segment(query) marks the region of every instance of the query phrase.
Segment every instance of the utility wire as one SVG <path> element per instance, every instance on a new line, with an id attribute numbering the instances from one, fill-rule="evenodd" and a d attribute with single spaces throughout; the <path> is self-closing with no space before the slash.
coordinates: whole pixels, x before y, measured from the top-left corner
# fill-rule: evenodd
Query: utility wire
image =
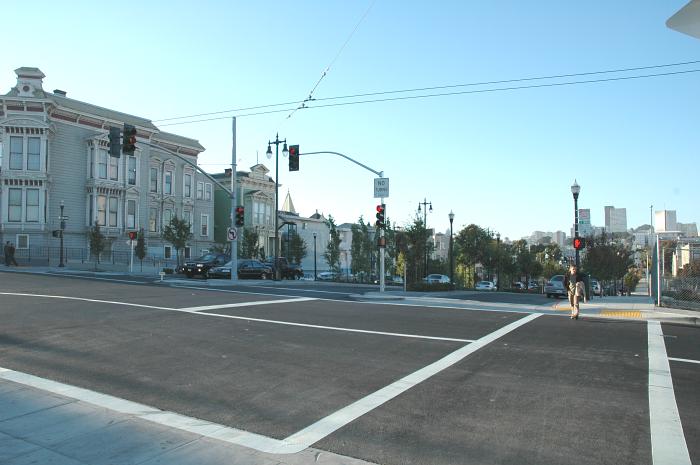
<path id="1" fill-rule="evenodd" d="M 418 99 L 439 97 L 470 94 L 500 92 L 517 90 L 563 86 L 610 82 L 685 74 L 700 72 L 700 69 L 687 70 L 641 75 L 613 77 L 587 80 L 573 81 L 555 83 L 533 84 L 519 86 L 499 87 L 495 88 L 470 90 L 414 95 L 371 99 L 313 105 L 306 105 L 303 109 L 312 109 L 354 105 L 394 101 Z M 193 123 L 224 119 L 232 117 L 230 116 L 162 124 L 159 126 L 167 126 Z M 239 114 L 235 116 L 240 117 L 245 117 L 276 113 L 289 111 L 291 109 L 280 109 L 267 111 Z M 389 94 L 392 92 L 382 92 L 384 93 L 370 94 L 368 96 Z M 335 98 L 317 99 L 316 101 L 335 99 Z M 518 82 L 515 80 L 503 81 L 506 82 Z M 337 98 L 350 98 L 348 97 L 334 97 Z"/>
<path id="2" fill-rule="evenodd" d="M 512 79 L 447 85 L 397 90 L 382 91 L 312 99 L 314 101 L 320 101 L 333 100 L 400 93 L 404 93 L 453 88 L 521 82 L 593 75 L 604 74 L 619 73 L 669 67 L 674 67 L 700 63 L 700 60 L 664 64 L 608 70 L 534 77 L 516 78 Z M 290 101 L 288 102 L 278 103 L 219 111 L 188 115 L 152 120 L 153 122 L 174 121 L 172 120 L 195 118 L 205 116 L 210 116 L 219 114 L 230 113 L 276 107 L 288 105 L 298 105 L 300 101 Z M 256 113 L 250 115 L 268 114 L 268 112 Z M 279 111 L 273 111 L 269 113 L 275 113 Z M 201 120 L 208 121 L 211 119 Z M 281 111 L 289 111 L 285 109 Z"/>

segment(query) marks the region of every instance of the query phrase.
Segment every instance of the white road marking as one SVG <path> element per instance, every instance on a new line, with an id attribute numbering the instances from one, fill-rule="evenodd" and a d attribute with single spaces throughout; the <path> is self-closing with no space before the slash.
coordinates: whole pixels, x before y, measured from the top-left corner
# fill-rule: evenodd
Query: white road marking
<path id="1" fill-rule="evenodd" d="M 468 339 L 442 337 L 377 331 L 340 327 L 308 324 L 277 320 L 263 319 L 244 316 L 239 316 L 205 312 L 197 309 L 206 309 L 206 307 L 173 308 L 163 307 L 132 303 L 111 301 L 64 296 L 21 293 L 0 292 L 0 295 L 5 295 L 31 297 L 48 298 L 71 300 L 118 305 L 185 313 L 197 315 L 231 319 L 308 328 L 367 334 L 409 338 L 467 343 L 473 341 Z M 296 298 L 292 299 L 283 299 L 275 301 L 257 301 L 216 305 L 211 307 L 220 309 L 224 308 L 290 302 L 314 300 L 320 300 L 311 298 Z"/>
<path id="2" fill-rule="evenodd" d="M 274 454 L 291 454 L 300 452 L 342 427 L 423 381 L 458 362 L 477 350 L 519 327 L 540 316 L 540 314 L 531 314 L 495 331 L 451 353 L 439 360 L 379 390 L 332 414 L 283 440 L 276 439 L 203 420 L 182 415 L 116 397 L 42 378 L 29 374 L 0 367 L 0 378 L 40 389 L 118 412 L 128 414 L 147 421 L 254 449 L 262 452 Z"/>
<path id="3" fill-rule="evenodd" d="M 196 312 L 207 310 L 210 310 L 241 307 L 263 305 L 279 303 L 290 303 L 317 300 L 316 298 L 304 297 L 298 297 L 296 298 L 284 299 L 261 301 L 242 302 L 236 303 L 214 305 L 182 308 L 178 310 Z"/>
<path id="4" fill-rule="evenodd" d="M 689 454 L 676 402 L 671 374 L 661 324 L 657 321 L 648 321 L 649 397 L 650 429 L 652 452 L 652 460 L 654 465 L 691 465 Z"/>
<path id="5" fill-rule="evenodd" d="M 404 392 L 456 363 L 490 343 L 540 316 L 540 314 L 530 314 L 491 333 L 476 340 L 472 343 L 457 350 L 437 361 L 415 372 L 404 377 L 385 387 L 322 419 L 285 439 L 286 442 L 302 445 L 308 447 L 363 415 L 373 410 Z"/>
<path id="6" fill-rule="evenodd" d="M 683 358 L 668 357 L 668 360 L 672 361 L 681 362 L 691 363 L 700 364 L 700 360 L 685 359 Z"/>

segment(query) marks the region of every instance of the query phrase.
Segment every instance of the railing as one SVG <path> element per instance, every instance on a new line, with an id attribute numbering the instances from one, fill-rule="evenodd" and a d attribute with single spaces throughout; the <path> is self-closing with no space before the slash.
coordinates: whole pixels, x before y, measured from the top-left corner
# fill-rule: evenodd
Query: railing
<path id="1" fill-rule="evenodd" d="M 23 265 L 44 266 L 57 266 L 60 262 L 60 247 L 49 247 L 45 246 L 26 249 L 16 249 L 15 254 L 15 259 L 18 263 Z M 119 267 L 128 270 L 130 260 L 130 251 L 104 251 L 99 258 L 98 263 L 104 265 L 123 265 Z M 67 265 L 79 263 L 81 264 L 90 263 L 96 261 L 86 248 L 64 247 L 64 263 Z M 177 263 L 175 259 L 168 259 L 156 256 L 146 256 L 142 262 L 134 256 L 134 270 L 139 270 L 141 265 L 156 268 L 175 268 Z"/>
<path id="2" fill-rule="evenodd" d="M 661 305 L 665 307 L 677 308 L 695 310 L 700 310 L 700 277 L 695 276 L 689 277 L 678 277 L 674 278 L 669 276 L 664 276 L 661 280 Z"/>

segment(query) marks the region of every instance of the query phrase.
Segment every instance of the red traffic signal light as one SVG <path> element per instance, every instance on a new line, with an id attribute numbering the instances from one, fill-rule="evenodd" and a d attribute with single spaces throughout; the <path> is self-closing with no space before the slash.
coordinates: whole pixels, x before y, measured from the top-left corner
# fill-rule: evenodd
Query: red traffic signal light
<path id="1" fill-rule="evenodd" d="M 579 237 L 575 237 L 573 240 L 573 246 L 576 250 L 580 250 L 584 248 L 585 246 L 585 241 L 583 238 Z"/>
<path id="2" fill-rule="evenodd" d="M 136 147 L 136 136 L 137 132 L 136 128 L 132 125 L 124 124 L 123 133 L 123 137 L 122 152 L 126 154 L 132 155 L 135 151 Z"/>
<path id="3" fill-rule="evenodd" d="M 299 171 L 299 145 L 290 145 L 288 150 L 289 152 L 289 171 Z"/>
<path id="4" fill-rule="evenodd" d="M 244 226 L 244 207 L 242 206 L 237 206 L 235 209 L 235 225 L 239 227 Z"/>
<path id="5" fill-rule="evenodd" d="M 376 221 L 375 226 L 380 229 L 384 229 L 386 225 L 385 222 L 386 211 L 386 207 L 385 204 L 379 204 L 381 205 L 377 205 L 376 210 L 377 211 L 376 216 Z"/>
<path id="6" fill-rule="evenodd" d="M 128 234 L 129 239 L 132 241 L 137 239 L 138 235 L 137 231 L 129 231 Z"/>

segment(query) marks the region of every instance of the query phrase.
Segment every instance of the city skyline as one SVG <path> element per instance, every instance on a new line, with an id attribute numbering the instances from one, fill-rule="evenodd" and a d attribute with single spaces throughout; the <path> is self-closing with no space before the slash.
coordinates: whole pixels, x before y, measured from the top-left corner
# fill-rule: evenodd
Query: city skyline
<path id="1" fill-rule="evenodd" d="M 263 162 L 274 173 L 274 161 L 264 157 L 268 142 L 277 134 L 300 147 L 301 153 L 328 150 L 347 154 L 390 178 L 391 192 L 386 200 L 388 217 L 399 225 L 409 222 L 423 199 L 433 203 L 427 226 L 444 232 L 449 226 L 448 212 L 455 212 L 454 230 L 473 223 L 515 239 L 537 229 L 568 230 L 574 219 L 570 187 L 575 178 L 582 187 L 578 207 L 591 209 L 593 224 L 603 224 L 599 216 L 605 204 L 625 206 L 629 225 L 649 223 L 649 207 L 678 210 L 684 223 L 698 221 L 700 189 L 692 171 L 678 168 L 695 164 L 700 138 L 694 123 L 700 110 L 687 102 L 700 100 L 700 41 L 667 28 L 664 22 L 687 2 L 683 0 L 639 4 L 631 18 L 625 3 L 591 2 L 581 5 L 470 4 L 452 2 L 436 5 L 370 1 L 354 4 L 279 3 L 275 7 L 284 24 L 270 24 L 266 4 L 205 3 L 201 8 L 182 1 L 174 8 L 162 1 L 96 5 L 80 0 L 55 9 L 52 2 L 38 1 L 35 6 L 53 13 L 33 20 L 37 33 L 27 35 L 21 22 L 8 22 L 6 34 L 23 38 L 23 47 L 7 49 L 0 78 L 0 92 L 5 93 L 15 84 L 14 69 L 24 66 L 38 67 L 46 74 L 45 89 L 65 89 L 68 97 L 150 119 L 158 128 L 198 140 L 206 149 L 198 159 L 208 173 L 221 173 L 231 162 L 231 116 L 237 116 L 238 170 Z M 344 223 L 372 217 L 377 200 L 373 196 L 373 174 L 330 154 L 301 156 L 299 172 L 288 173 L 286 159 L 280 158 L 280 193 L 290 191 L 298 211 L 308 216 L 317 210 Z M 80 35 L 51 34 L 50 47 L 63 50 L 81 49 L 81 54 L 46 53 L 48 35 L 56 21 L 79 28 Z M 146 30 L 111 21 L 132 4 Z M 22 14 L 20 4 L 6 6 L 8 16 Z M 233 111 L 283 102 L 292 105 Z M 373 93 L 351 99 L 338 97 Z"/>

